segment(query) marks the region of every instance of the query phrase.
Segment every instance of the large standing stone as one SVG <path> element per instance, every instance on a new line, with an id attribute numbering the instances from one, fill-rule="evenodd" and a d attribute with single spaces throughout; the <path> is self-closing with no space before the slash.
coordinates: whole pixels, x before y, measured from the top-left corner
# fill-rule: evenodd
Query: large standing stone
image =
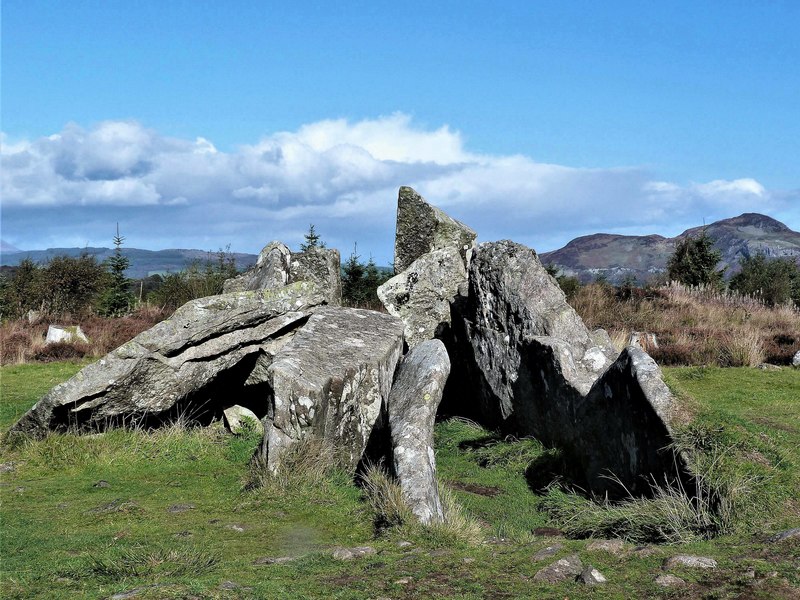
<path id="1" fill-rule="evenodd" d="M 273 405 L 260 451 L 261 457 L 269 471 L 274 472 L 279 468 L 284 454 L 298 442 L 316 442 L 335 451 L 337 461 L 341 467 L 353 471 L 362 457 L 371 433 L 387 400 L 394 373 L 403 349 L 403 324 L 397 317 L 372 311 L 340 308 L 322 308 L 315 313 L 268 368 L 268 376 L 274 395 Z"/>
<path id="2" fill-rule="evenodd" d="M 457 294 L 460 286 L 466 282 L 466 272 L 463 261 L 457 250 L 453 248 L 443 248 L 423 255 L 410 264 L 406 270 L 390 279 L 378 288 L 377 295 L 389 313 L 401 318 L 405 326 L 406 341 L 411 348 L 423 341 L 432 339 L 441 333 L 443 327 L 449 327 L 451 320 L 451 303 Z"/>
<path id="3" fill-rule="evenodd" d="M 399 189 L 396 230 L 395 249 L 395 271 L 399 273 L 405 270 L 416 260 L 423 255 L 436 249 L 451 248 L 457 249 L 467 264 L 467 253 L 472 247 L 477 234 L 467 226 L 453 219 L 437 208 L 431 205 L 412 188 L 404 186 Z"/>
<path id="4" fill-rule="evenodd" d="M 433 428 L 437 410 L 450 369 L 450 362 L 444 344 L 438 340 L 429 340 L 419 344 L 406 355 L 398 368 L 388 401 L 388 414 L 392 443 L 394 470 L 400 485 L 403 497 L 420 523 L 440 522 L 444 519 L 438 492 L 433 444 Z"/>
<path id="5" fill-rule="evenodd" d="M 215 416 L 228 406 L 243 403 L 241 396 L 246 388 L 264 383 L 265 364 L 269 364 L 275 353 L 309 317 L 312 307 L 324 303 L 325 297 L 313 284 L 297 283 L 280 289 L 255 292 L 238 292 L 194 300 L 181 307 L 169 318 L 137 336 L 50 391 L 12 428 L 16 431 L 42 437 L 48 430 L 68 428 L 96 429 L 117 421 L 138 422 L 175 416 L 178 411 L 191 418 L 203 413 Z"/>
<path id="6" fill-rule="evenodd" d="M 226 281 L 223 286 L 223 292 L 244 291 L 252 291 L 264 289 L 276 289 L 292 283 L 305 281 L 316 284 L 326 295 L 327 304 L 334 305 L 341 305 L 341 274 L 340 255 L 337 249 L 313 248 L 305 252 L 293 253 L 281 242 L 273 241 L 263 248 L 254 267 L 244 273 Z"/>

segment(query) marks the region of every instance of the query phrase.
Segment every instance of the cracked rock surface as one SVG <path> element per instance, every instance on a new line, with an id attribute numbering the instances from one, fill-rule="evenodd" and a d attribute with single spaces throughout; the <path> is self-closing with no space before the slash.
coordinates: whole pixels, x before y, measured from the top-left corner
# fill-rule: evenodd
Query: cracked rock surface
<path id="1" fill-rule="evenodd" d="M 267 369 L 267 377 L 273 391 L 273 406 L 266 424 L 265 433 L 260 450 L 262 460 L 271 473 L 277 470 L 285 453 L 297 443 L 315 443 L 334 451 L 337 463 L 344 469 L 354 472 L 388 397 L 394 373 L 403 349 L 403 324 L 397 317 L 368 310 L 328 307 L 317 310 L 304 326 L 283 349 Z"/>

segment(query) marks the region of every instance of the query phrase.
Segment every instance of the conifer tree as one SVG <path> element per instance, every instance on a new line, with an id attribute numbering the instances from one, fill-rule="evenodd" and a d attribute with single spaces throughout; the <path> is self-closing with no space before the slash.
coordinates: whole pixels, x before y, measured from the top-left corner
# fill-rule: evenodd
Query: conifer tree
<path id="1" fill-rule="evenodd" d="M 305 242 L 299 246 L 302 253 L 314 248 L 325 248 L 325 242 L 321 241 L 321 237 L 316 233 L 314 224 L 310 224 L 308 232 L 304 236 Z"/>
<path id="2" fill-rule="evenodd" d="M 101 299 L 99 312 L 104 316 L 117 317 L 129 313 L 134 303 L 134 298 L 129 289 L 129 279 L 124 275 L 129 265 L 129 259 L 122 254 L 121 247 L 125 238 L 120 235 L 117 223 L 117 230 L 114 240 L 115 249 L 113 255 L 106 260 L 106 265 L 109 275 L 109 283 Z"/>

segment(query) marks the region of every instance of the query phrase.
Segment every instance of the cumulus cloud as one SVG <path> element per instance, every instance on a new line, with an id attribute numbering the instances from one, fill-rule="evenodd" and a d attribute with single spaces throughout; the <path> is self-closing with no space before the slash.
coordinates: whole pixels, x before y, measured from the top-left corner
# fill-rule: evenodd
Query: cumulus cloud
<path id="1" fill-rule="evenodd" d="M 33 248 L 60 245 L 78 237 L 93 245 L 109 245 L 114 223 L 119 222 L 131 246 L 217 248 L 230 244 L 234 250 L 255 252 L 272 238 L 296 244 L 312 222 L 330 244 L 347 254 L 357 240 L 360 253 L 373 253 L 382 264 L 391 260 L 397 187 L 409 184 L 454 216 L 473 226 L 483 239 L 512 238 L 545 251 L 557 247 L 577 235 L 605 231 L 677 233 L 680 229 L 747 211 L 787 214 L 798 220 L 797 193 L 776 193 L 752 178 L 682 184 L 657 179 L 652 172 L 640 168 L 590 169 L 540 163 L 525 155 L 490 155 L 467 151 L 462 135 L 445 125 L 434 129 L 418 127 L 408 115 L 398 114 L 360 121 L 326 120 L 301 126 L 297 131 L 271 133 L 254 144 L 223 153 L 207 138 L 189 140 L 167 137 L 134 121 L 106 121 L 89 128 L 69 123 L 61 132 L 35 140 L 2 140 L 2 188 L 3 238 L 19 247 Z"/>

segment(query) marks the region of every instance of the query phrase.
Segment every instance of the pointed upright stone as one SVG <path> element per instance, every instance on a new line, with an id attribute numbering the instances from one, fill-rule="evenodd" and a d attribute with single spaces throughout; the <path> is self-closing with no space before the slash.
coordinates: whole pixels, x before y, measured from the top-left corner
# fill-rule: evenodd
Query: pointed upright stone
<path id="1" fill-rule="evenodd" d="M 412 263 L 423 255 L 437 249 L 452 248 L 457 250 L 466 264 L 468 252 L 473 246 L 477 235 L 472 229 L 447 215 L 440 209 L 430 204 L 412 188 L 404 186 L 399 189 L 395 246 L 395 272 L 399 273 L 407 269 Z"/>

